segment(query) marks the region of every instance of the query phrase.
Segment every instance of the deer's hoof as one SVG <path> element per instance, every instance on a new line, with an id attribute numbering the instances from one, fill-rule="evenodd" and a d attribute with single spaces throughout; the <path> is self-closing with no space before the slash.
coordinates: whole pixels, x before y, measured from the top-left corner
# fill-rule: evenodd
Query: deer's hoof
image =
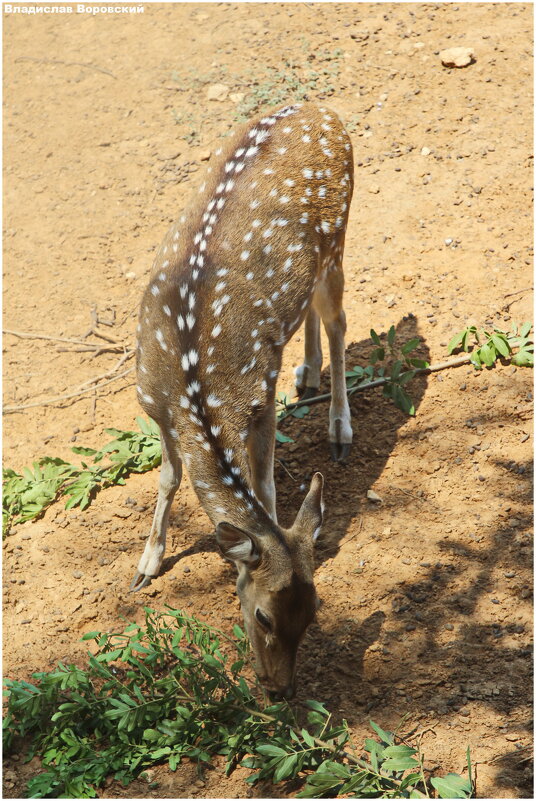
<path id="1" fill-rule="evenodd" d="M 332 460 L 336 462 L 345 462 L 350 454 L 351 448 L 351 443 L 330 442 L 330 451 Z"/>
<path id="2" fill-rule="evenodd" d="M 141 573 L 137 570 L 129 588 L 129 592 L 136 592 L 148 586 L 151 582 L 153 577 Z"/>
<path id="3" fill-rule="evenodd" d="M 317 396 L 319 392 L 319 387 L 297 387 L 297 393 L 300 400 L 307 400 Z"/>

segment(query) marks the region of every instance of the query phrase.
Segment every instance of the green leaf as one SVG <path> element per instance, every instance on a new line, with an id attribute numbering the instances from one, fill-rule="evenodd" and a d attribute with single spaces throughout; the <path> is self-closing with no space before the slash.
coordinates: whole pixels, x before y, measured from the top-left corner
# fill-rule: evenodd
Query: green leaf
<path id="1" fill-rule="evenodd" d="M 91 448 L 79 446 L 75 446 L 70 449 L 76 454 L 87 456 L 92 456 L 96 454 L 97 450 Z"/>
<path id="2" fill-rule="evenodd" d="M 419 346 L 421 341 L 420 338 L 413 338 L 402 345 L 400 349 L 401 353 L 405 355 L 409 354 L 410 352 L 414 350 Z"/>
<path id="3" fill-rule="evenodd" d="M 532 323 L 530 322 L 525 322 L 521 327 L 520 331 L 519 333 L 520 337 L 527 337 L 530 332 L 532 327 Z"/>
<path id="4" fill-rule="evenodd" d="M 380 338 L 373 328 L 372 330 L 371 328 L 370 333 L 371 338 L 375 345 L 380 346 L 381 344 Z"/>
<path id="5" fill-rule="evenodd" d="M 281 762 L 274 773 L 273 778 L 274 784 L 288 777 L 295 772 L 298 760 L 298 754 L 295 753 L 288 756 Z"/>
<path id="6" fill-rule="evenodd" d="M 90 632 L 86 632 L 81 638 L 82 641 L 95 639 L 100 636 L 100 632 L 96 631 L 92 631 Z"/>
<path id="7" fill-rule="evenodd" d="M 375 349 L 370 353 L 369 357 L 369 361 L 371 365 L 375 365 L 378 361 L 382 361 L 385 357 L 385 349 L 380 347 Z"/>
<path id="8" fill-rule="evenodd" d="M 499 354 L 504 357 L 508 357 L 511 351 L 511 349 L 506 337 L 505 336 L 495 332 L 493 332 L 491 336 L 492 343 Z"/>
<path id="9" fill-rule="evenodd" d="M 389 330 L 387 336 L 387 340 L 390 347 L 392 348 L 394 344 L 396 334 L 396 330 L 394 325 L 392 325 Z"/>
<path id="10" fill-rule="evenodd" d="M 528 366 L 529 367 L 534 367 L 534 357 L 533 353 L 524 349 L 520 349 L 517 353 L 513 355 L 511 360 L 512 364 L 522 367 Z"/>
<path id="11" fill-rule="evenodd" d="M 305 705 L 310 709 L 320 713 L 325 716 L 329 715 L 328 711 L 322 703 L 316 701 L 316 700 L 309 699 L 305 701 Z"/>
<path id="12" fill-rule="evenodd" d="M 287 751 L 281 747 L 266 743 L 262 743 L 264 744 L 257 745 L 255 751 L 265 756 L 279 756 L 279 757 L 287 755 Z"/>
<path id="13" fill-rule="evenodd" d="M 425 360 L 421 359 L 411 358 L 408 362 L 414 367 L 415 367 L 419 369 L 425 369 L 429 367 L 429 363 Z"/>
<path id="14" fill-rule="evenodd" d="M 317 747 L 314 738 L 306 729 L 302 728 L 301 731 L 301 735 L 306 744 L 311 748 L 316 747 Z"/>
<path id="15" fill-rule="evenodd" d="M 394 758 L 410 756 L 417 753 L 417 749 L 411 747 L 406 745 L 392 745 L 386 747 L 383 752 L 385 757 Z"/>
<path id="16" fill-rule="evenodd" d="M 292 410 L 291 415 L 296 418 L 301 419 L 309 413 L 310 409 L 310 407 L 306 405 L 295 408 L 296 409 Z"/>
<path id="17" fill-rule="evenodd" d="M 493 345 L 488 342 L 481 347 L 478 352 L 481 361 L 488 367 L 492 367 L 495 362 L 497 357 L 497 353 Z"/>
<path id="18" fill-rule="evenodd" d="M 404 385 L 414 378 L 416 374 L 416 370 L 407 370 L 402 373 L 398 378 L 398 385 Z"/>
<path id="19" fill-rule="evenodd" d="M 160 732 L 154 729 L 149 728 L 144 730 L 142 737 L 144 741 L 153 742 L 159 739 L 161 736 Z"/>
<path id="20" fill-rule="evenodd" d="M 379 737 L 381 741 L 389 745 L 393 744 L 394 737 L 394 733 L 384 731 L 379 725 L 374 722 L 375 721 L 369 720 L 370 725 Z"/>
<path id="21" fill-rule="evenodd" d="M 468 778 L 471 789 L 472 794 L 473 786 L 472 768 L 471 761 L 471 757 L 470 748 L 469 746 L 467 747 L 466 756 L 468 768 Z"/>
<path id="22" fill-rule="evenodd" d="M 275 433 L 276 439 L 276 441 L 282 443 L 291 443 L 295 441 L 292 438 L 285 435 L 280 431 L 277 428 Z"/>
<path id="23" fill-rule="evenodd" d="M 466 779 L 459 775 L 454 773 L 449 773 L 444 778 L 432 777 L 430 781 L 432 785 L 437 791 L 440 797 L 448 799 L 464 798 L 468 798 L 472 792 L 472 788 L 470 780 Z"/>
<path id="24" fill-rule="evenodd" d="M 422 776 L 420 772 L 414 772 L 406 775 L 403 779 L 399 786 L 399 790 L 405 790 L 410 786 L 419 784 L 420 781 L 422 781 Z"/>
<path id="25" fill-rule="evenodd" d="M 470 360 L 474 367 L 478 370 L 482 369 L 482 366 L 478 349 L 471 354 L 471 356 Z"/>
<path id="26" fill-rule="evenodd" d="M 388 745 L 392 745 L 394 738 L 394 734 L 389 731 L 385 731 L 376 723 L 372 720 L 368 721 L 382 742 Z"/>
<path id="27" fill-rule="evenodd" d="M 416 760 L 411 757 L 400 757 L 398 758 L 394 758 L 386 759 L 382 764 L 382 770 L 396 771 L 395 772 L 418 768 L 419 764 Z"/>
<path id="28" fill-rule="evenodd" d="M 396 381 L 404 365 L 401 360 L 396 360 L 391 367 L 391 372 L 390 376 L 392 381 Z"/>
<path id="29" fill-rule="evenodd" d="M 454 350 L 462 344 L 464 339 L 467 335 L 467 329 L 464 329 L 453 336 L 449 342 L 447 347 L 448 355 L 452 354 Z"/>
<path id="30" fill-rule="evenodd" d="M 396 406 L 404 412 L 412 416 L 415 415 L 415 409 L 414 404 L 411 398 L 402 387 L 396 384 L 392 384 L 392 397 Z"/>
<path id="31" fill-rule="evenodd" d="M 235 623 L 233 626 L 233 633 L 235 637 L 239 640 L 244 640 L 246 637 L 245 633 L 239 625 Z"/>

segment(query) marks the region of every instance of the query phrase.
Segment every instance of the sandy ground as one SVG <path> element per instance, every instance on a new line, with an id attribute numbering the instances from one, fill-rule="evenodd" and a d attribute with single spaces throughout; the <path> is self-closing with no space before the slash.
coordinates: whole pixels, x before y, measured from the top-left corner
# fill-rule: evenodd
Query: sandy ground
<path id="1" fill-rule="evenodd" d="M 44 405 L 117 366 L 118 353 L 83 353 L 56 338 L 82 339 L 97 319 L 96 330 L 131 348 L 138 306 L 155 251 L 170 222 L 184 209 L 219 138 L 255 100 L 286 102 L 303 93 L 336 109 L 346 122 L 354 143 L 356 185 L 346 246 L 347 364 L 366 364 L 371 326 L 380 333 L 394 324 L 402 337 L 421 336 L 424 355 L 432 362 L 443 361 L 450 336 L 469 323 L 509 327 L 512 321 L 532 318 L 532 7 L 528 4 L 145 4 L 144 14 L 4 14 L 4 330 L 51 336 L 51 340 L 3 334 L 4 405 L 42 404 L 4 415 L 4 464 L 18 470 L 44 454 L 70 458 L 72 443 L 98 447 L 107 442 L 104 427 L 133 428 L 138 410 L 131 373 L 95 393 Z M 531 797 L 532 371 L 501 365 L 479 373 L 463 366 L 414 383 L 416 418 L 408 418 L 375 392 L 352 398 L 355 444 L 347 466 L 328 461 L 326 406 L 317 406 L 306 419 L 285 426 L 296 443 L 278 447 L 278 505 L 285 524 L 300 505 L 302 483 L 316 468 L 326 475 L 327 520 L 315 578 L 323 605 L 301 648 L 298 703 L 311 696 L 348 721 L 358 742 L 367 734 L 369 717 L 388 729 L 403 716 L 429 730 L 424 742 L 427 767 L 461 771 L 470 744 L 481 797 Z M 216 552 L 209 522 L 185 479 L 173 510 L 169 553 L 162 576 L 138 597 L 126 592 L 150 524 L 157 483 L 156 471 L 101 493 L 85 512 L 52 506 L 40 520 L 14 528 L 4 543 L 4 673 L 20 679 L 64 660 L 83 662 L 85 630 L 118 630 L 122 616 L 140 621 L 142 604 L 179 606 L 228 631 L 238 616 L 233 573 Z M 156 790 L 139 781 L 126 791 L 110 783 L 103 795 L 241 797 L 250 794 L 241 769 L 226 780 L 219 764 L 200 781 L 192 767 L 155 769 Z M 36 764 L 23 768 L 16 756 L 6 761 L 4 796 L 20 795 Z M 463 69 L 443 68 L 437 52 L 453 45 L 474 47 L 476 62 Z M 302 361 L 303 337 L 300 331 L 287 348 L 279 388 L 291 388 L 293 367 Z M 216 83 L 229 87 L 227 99 L 210 102 L 206 91 Z M 368 488 L 383 498 L 380 505 L 365 500 Z M 263 795 L 287 795 L 282 786 L 263 790 Z"/>

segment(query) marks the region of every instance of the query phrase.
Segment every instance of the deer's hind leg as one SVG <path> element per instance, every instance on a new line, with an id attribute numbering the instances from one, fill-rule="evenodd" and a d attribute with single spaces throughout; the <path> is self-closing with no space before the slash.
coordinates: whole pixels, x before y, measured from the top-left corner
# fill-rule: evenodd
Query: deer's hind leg
<path id="1" fill-rule="evenodd" d="M 345 368 L 345 345 L 346 319 L 342 304 L 344 281 L 342 266 L 342 258 L 344 238 L 334 242 L 327 265 L 317 285 L 313 299 L 313 305 L 322 319 L 329 340 L 331 380 L 331 403 L 329 413 L 329 439 L 332 458 L 336 461 L 344 460 L 350 452 L 352 438 L 351 415 L 346 391 Z"/>
<path id="2" fill-rule="evenodd" d="M 164 556 L 169 515 L 173 499 L 181 481 L 182 475 L 182 463 L 179 453 L 177 441 L 161 426 L 160 437 L 162 449 L 162 460 L 159 481 L 158 498 L 151 529 L 135 575 L 130 586 L 130 591 L 137 591 L 147 586 L 153 578 L 157 576 L 160 570 Z"/>
<path id="3" fill-rule="evenodd" d="M 305 399 L 313 397 L 318 394 L 322 364 L 322 356 L 320 332 L 320 318 L 316 310 L 311 306 L 308 310 L 305 321 L 304 332 L 304 363 L 295 369 L 295 374 L 296 378 L 295 383 L 297 392 L 301 399 Z"/>

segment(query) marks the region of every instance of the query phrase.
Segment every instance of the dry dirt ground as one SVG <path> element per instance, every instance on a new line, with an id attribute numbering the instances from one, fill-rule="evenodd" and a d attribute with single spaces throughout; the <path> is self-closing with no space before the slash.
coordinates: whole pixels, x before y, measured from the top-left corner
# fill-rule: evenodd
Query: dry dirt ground
<path id="1" fill-rule="evenodd" d="M 405 339 L 418 334 L 430 363 L 444 360 L 449 337 L 468 323 L 508 325 L 531 317 L 532 253 L 532 7 L 528 4 L 146 4 L 139 14 L 4 14 L 4 330 L 4 406 L 42 403 L 4 415 L 4 465 L 18 469 L 45 454 L 70 458 L 73 443 L 97 447 L 107 442 L 104 427 L 133 428 L 138 409 L 132 372 L 95 393 L 44 405 L 117 366 L 118 353 L 83 353 L 56 338 L 82 339 L 97 319 L 97 330 L 132 348 L 138 305 L 156 247 L 171 222 L 186 205 L 208 158 L 240 112 L 260 102 L 293 100 L 301 89 L 340 112 L 355 143 L 356 186 L 345 250 L 348 365 L 366 364 L 371 326 L 381 333 L 394 324 Z M 317 469 L 325 474 L 327 514 L 316 579 L 322 606 L 301 647 L 298 703 L 313 696 L 349 722 L 358 742 L 367 734 L 369 717 L 392 729 L 406 713 L 410 723 L 430 729 L 424 740 L 427 767 L 461 771 L 470 744 L 481 797 L 531 797 L 531 568 L 532 372 L 503 364 L 478 374 L 466 366 L 419 380 L 412 389 L 417 416 L 408 419 L 376 391 L 352 398 L 354 447 L 347 465 L 330 463 L 326 444 L 327 406 L 316 406 L 307 419 L 286 426 L 296 444 L 278 447 L 278 502 L 284 524 L 296 512 L 305 480 Z M 124 618 L 142 620 L 141 605 L 181 607 L 228 631 L 239 616 L 233 573 L 216 552 L 209 522 L 185 479 L 173 509 L 169 550 L 162 576 L 137 597 L 127 592 L 151 518 L 158 477 L 154 471 L 102 492 L 84 513 L 54 505 L 40 520 L 14 528 L 4 543 L 4 674 L 19 679 L 63 661 L 83 662 L 86 646 L 78 640 L 87 629 L 118 630 Z M 111 783 L 103 795 L 246 797 L 245 769 L 226 779 L 218 765 L 200 780 L 191 765 L 171 773 L 164 767 L 154 770 L 155 790 L 140 780 L 125 791 Z M 24 792 L 23 778 L 39 768 L 13 759 L 6 762 L 4 795 L 14 797 Z M 443 68 L 437 52 L 453 45 L 474 47 L 476 61 L 464 69 Z M 302 360 L 303 337 L 301 331 L 287 348 L 279 388 L 291 389 L 293 367 Z M 226 99 L 209 101 L 206 91 L 216 83 L 229 87 Z M 293 794 L 280 787 L 262 789 L 264 796 Z M 378 505 L 365 499 L 370 488 L 383 499 Z M 51 339 L 21 338 L 11 332 L 43 335 Z"/>

